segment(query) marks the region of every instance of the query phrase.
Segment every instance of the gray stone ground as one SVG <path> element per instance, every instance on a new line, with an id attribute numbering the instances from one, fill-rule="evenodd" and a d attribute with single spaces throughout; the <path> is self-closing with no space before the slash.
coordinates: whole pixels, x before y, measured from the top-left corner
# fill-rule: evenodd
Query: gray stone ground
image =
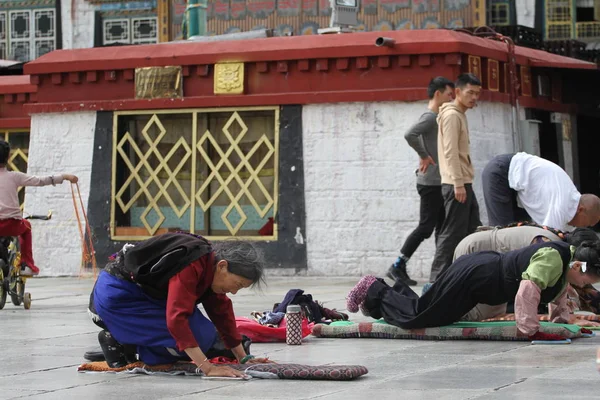
<path id="1" fill-rule="evenodd" d="M 526 343 L 477 341 L 438 342 L 426 341 L 366 339 L 320 339 L 309 337 L 302 346 L 287 346 L 283 344 L 253 344 L 253 354 L 266 355 L 277 361 L 313 364 L 338 363 L 366 365 L 370 371 L 366 377 L 350 382 L 285 381 L 281 380 L 219 381 L 187 377 L 140 376 L 103 374 L 83 374 L 76 371 L 85 351 L 96 347 L 97 330 L 86 314 L 88 295 L 93 283 L 92 279 L 56 278 L 29 280 L 27 287 L 33 298 L 32 308 L 28 311 L 9 303 L 0 313 L 0 399 L 30 398 L 35 399 L 192 399 L 196 398 L 223 399 L 323 399 L 327 400 L 378 399 L 515 399 L 575 399 L 598 398 L 600 376 L 595 366 L 595 352 L 600 343 L 600 338 L 575 340 L 572 345 L 552 346 L 533 346 Z M 248 316 L 251 311 L 269 309 L 273 303 L 280 300 L 289 288 L 303 288 L 331 308 L 344 309 L 344 297 L 356 278 L 272 278 L 263 295 L 247 291 L 233 297 L 237 315 Z"/>

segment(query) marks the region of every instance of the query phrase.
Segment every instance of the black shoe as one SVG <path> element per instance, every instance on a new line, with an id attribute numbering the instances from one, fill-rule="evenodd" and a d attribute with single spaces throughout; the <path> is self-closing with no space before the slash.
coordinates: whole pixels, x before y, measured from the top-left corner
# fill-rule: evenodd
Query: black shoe
<path id="1" fill-rule="evenodd" d="M 221 337 L 217 333 L 217 337 L 213 345 L 205 354 L 208 359 L 220 357 L 225 357 L 234 360 L 237 359 L 230 349 L 226 349 Z M 251 339 L 244 335 L 242 335 L 242 345 L 247 355 L 250 355 L 250 346 L 252 342 Z"/>
<path id="2" fill-rule="evenodd" d="M 130 364 L 138 361 L 137 354 L 137 346 L 131 345 L 123 345 L 125 358 L 128 364 Z M 101 348 L 96 350 L 92 350 L 85 352 L 83 358 L 91 362 L 105 361 L 105 357 Z"/>
<path id="3" fill-rule="evenodd" d="M 409 277 L 406 271 L 406 265 L 405 261 L 400 257 L 389 269 L 387 273 L 387 277 L 395 281 L 401 281 L 410 286 L 416 286 L 417 282 Z"/>
<path id="4" fill-rule="evenodd" d="M 126 366 L 128 363 L 125 354 L 124 347 L 114 339 L 108 331 L 104 330 L 99 332 L 98 336 L 98 340 L 107 363 L 110 368 L 118 368 Z"/>
<path id="5" fill-rule="evenodd" d="M 105 361 L 105 357 L 104 354 L 101 349 L 97 349 L 99 350 L 93 350 L 85 352 L 83 358 L 91 362 Z"/>
<path id="6" fill-rule="evenodd" d="M 135 345 L 123 345 L 124 350 L 125 358 L 128 364 L 130 364 L 134 363 L 138 361 L 137 352 L 137 346 Z"/>

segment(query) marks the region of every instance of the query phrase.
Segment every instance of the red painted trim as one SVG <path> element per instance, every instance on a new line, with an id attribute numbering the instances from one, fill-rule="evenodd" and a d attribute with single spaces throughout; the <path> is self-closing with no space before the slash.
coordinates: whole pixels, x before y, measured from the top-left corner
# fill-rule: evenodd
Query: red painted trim
<path id="1" fill-rule="evenodd" d="M 154 66 L 211 64 L 230 61 L 247 62 L 335 58 L 345 57 L 411 54 L 436 54 L 461 53 L 507 61 L 507 46 L 503 43 L 449 30 L 407 30 L 386 32 L 386 35 L 396 41 L 394 48 L 376 47 L 374 43 L 380 32 L 367 32 L 337 35 L 313 35 L 232 41 L 177 43 L 166 43 L 150 45 L 67 50 L 60 50 L 49 53 L 24 65 L 25 74 L 44 74 L 79 71 L 132 69 L 138 67 Z M 537 66 L 583 69 L 597 69 L 596 64 L 560 56 L 537 50 L 517 46 L 515 50 L 517 63 L 521 65 L 529 65 L 533 63 Z"/>
<path id="2" fill-rule="evenodd" d="M 388 68 L 391 66 L 390 57 L 388 56 L 379 56 L 377 59 L 377 63 L 378 67 L 383 69 Z"/>
<path id="3" fill-rule="evenodd" d="M 330 103 L 361 101 L 417 101 L 426 99 L 426 88 L 409 88 L 407 89 L 389 89 L 376 91 L 366 90 L 327 92 L 300 92 L 288 94 L 246 95 L 214 96 L 189 97 L 182 99 L 129 100 L 123 100 L 88 102 L 42 103 L 31 103 L 24 106 L 27 114 L 79 111 L 106 111 L 187 108 L 226 107 L 243 106 L 301 104 Z"/>
<path id="4" fill-rule="evenodd" d="M 336 69 L 341 70 L 347 70 L 349 67 L 349 58 L 339 58 L 341 59 L 336 59 Z"/>
<path id="5" fill-rule="evenodd" d="M 418 65 L 423 67 L 431 65 L 432 61 L 432 59 L 431 54 L 423 54 L 418 56 Z"/>
<path id="6" fill-rule="evenodd" d="M 31 83 L 32 77 L 28 75 L 23 75 L 21 76 L 0 76 L 0 95 L 4 94 L 8 94 L 29 93 L 37 92 L 37 85 Z"/>
<path id="7" fill-rule="evenodd" d="M 84 111 L 119 111 L 190 108 L 230 107 L 299 104 L 303 105 L 325 103 L 364 102 L 401 101 L 407 102 L 425 100 L 427 99 L 425 86 L 420 88 L 387 89 L 374 91 L 366 90 L 327 92 L 305 92 L 282 95 L 278 94 L 256 95 L 237 95 L 217 97 L 213 96 L 191 97 L 179 99 L 131 100 L 123 100 L 88 102 L 40 103 L 32 103 L 24 105 L 25 112 L 29 114 Z M 558 104 L 547 101 L 540 101 L 533 98 L 520 98 L 522 107 L 533 108 L 554 111 L 573 110 L 571 106 Z M 483 91 L 481 101 L 509 103 L 509 98 L 508 94 L 497 92 Z"/>
<path id="8" fill-rule="evenodd" d="M 398 55 L 398 60 L 399 66 L 404 67 L 410 67 L 411 63 L 411 56 L 409 55 L 400 55 L 399 57 Z"/>
<path id="9" fill-rule="evenodd" d="M 0 129 L 30 129 L 31 122 L 29 116 L 24 118 L 0 118 Z"/>
<path id="10" fill-rule="evenodd" d="M 303 60 L 298 60 L 298 67 L 299 71 L 303 71 L 303 72 L 311 70 L 310 69 L 310 60 L 306 59 L 301 59 Z"/>
<path id="11" fill-rule="evenodd" d="M 260 73 L 267 73 L 268 71 L 268 63 L 266 62 L 261 62 L 257 63 L 257 71 Z"/>
<path id="12" fill-rule="evenodd" d="M 277 62 L 277 71 L 281 73 L 287 73 L 288 71 L 288 62 L 286 61 L 281 61 Z"/>

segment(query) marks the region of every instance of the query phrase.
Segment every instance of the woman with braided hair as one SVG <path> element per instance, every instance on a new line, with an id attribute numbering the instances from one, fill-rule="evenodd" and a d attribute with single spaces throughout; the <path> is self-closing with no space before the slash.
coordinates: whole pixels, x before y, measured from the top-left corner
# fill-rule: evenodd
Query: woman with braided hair
<path id="1" fill-rule="evenodd" d="M 519 333 L 533 340 L 564 340 L 561 336 L 539 333 L 538 305 L 552 303 L 556 305 L 551 314 L 551 321 L 567 323 L 569 319 L 569 310 L 567 304 L 567 284 L 583 287 L 600 281 L 600 242 L 583 242 L 578 248 L 561 241 L 534 244 L 521 249 L 503 253 L 487 251 L 462 256 L 443 272 L 424 295 L 420 297 L 400 280 L 391 288 L 384 281 L 373 276 L 363 277 L 347 296 L 347 308 L 351 313 L 360 310 L 376 319 L 384 318 L 387 323 L 406 329 L 416 329 L 446 325 L 459 321 L 479 303 L 497 307 L 514 299 L 516 323 Z"/>

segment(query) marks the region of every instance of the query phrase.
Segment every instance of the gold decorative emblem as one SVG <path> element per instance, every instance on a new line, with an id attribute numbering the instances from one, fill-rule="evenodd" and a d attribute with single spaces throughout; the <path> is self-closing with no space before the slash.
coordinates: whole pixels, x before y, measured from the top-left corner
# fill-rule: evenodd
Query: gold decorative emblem
<path id="1" fill-rule="evenodd" d="M 222 63 L 220 64 L 215 64 L 214 83 L 214 94 L 243 94 L 244 90 L 244 63 Z"/>
<path id="2" fill-rule="evenodd" d="M 176 98 L 181 98 L 183 94 L 182 91 L 182 70 L 181 66 L 168 66 L 164 67 L 152 67 L 136 68 L 135 73 L 135 93 L 136 99 Z"/>

